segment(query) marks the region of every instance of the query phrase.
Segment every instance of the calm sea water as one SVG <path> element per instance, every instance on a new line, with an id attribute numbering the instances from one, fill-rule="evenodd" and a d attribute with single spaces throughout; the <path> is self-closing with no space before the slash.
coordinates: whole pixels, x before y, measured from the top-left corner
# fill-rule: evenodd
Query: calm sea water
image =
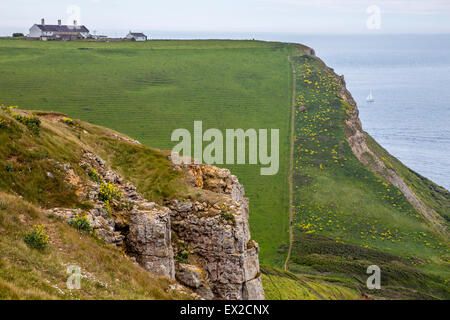
<path id="1" fill-rule="evenodd" d="M 302 43 L 311 46 L 324 61 L 338 73 L 344 75 L 349 89 L 358 104 L 364 129 L 372 135 L 382 146 L 412 169 L 450 190 L 450 35 L 322 35 L 251 33 L 230 34 L 224 33 L 162 32 L 149 32 L 155 38 L 190 38 L 255 39 Z M 371 89 L 376 102 L 371 105 L 365 101 Z"/>

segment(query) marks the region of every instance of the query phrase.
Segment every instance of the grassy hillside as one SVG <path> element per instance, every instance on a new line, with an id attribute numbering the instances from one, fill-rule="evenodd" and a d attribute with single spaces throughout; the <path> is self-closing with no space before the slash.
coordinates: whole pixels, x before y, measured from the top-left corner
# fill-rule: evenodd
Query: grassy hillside
<path id="1" fill-rule="evenodd" d="M 216 128 L 221 130 L 239 128 L 280 128 L 280 170 L 276 176 L 261 176 L 257 165 L 227 165 L 245 186 L 250 202 L 252 235 L 261 245 L 261 257 L 263 262 L 281 266 L 283 258 L 277 251 L 279 246 L 288 241 L 288 187 L 287 183 L 290 104 L 291 93 L 290 88 L 291 75 L 285 46 L 279 44 L 254 41 L 153 41 L 145 43 L 129 43 L 51 42 L 0 40 L 0 89 L 1 103 L 20 106 L 36 110 L 51 110 L 64 112 L 73 117 L 120 131 L 154 148 L 171 149 L 174 144 L 170 139 L 172 131 L 177 128 L 185 128 L 192 131 L 194 120 L 203 120 L 203 129 Z M 271 230 L 265 227 L 270 224 Z"/>
<path id="2" fill-rule="evenodd" d="M 40 115 L 40 127 L 24 125 L 24 120 L 18 121 L 18 114 L 29 119 L 37 117 L 15 110 L 11 113 L 0 109 L 0 295 L 0 299 L 180 299 L 188 296 L 169 290 L 172 281 L 152 276 L 126 256 L 121 250 L 108 246 L 91 234 L 81 233 L 44 209 L 56 206 L 85 209 L 88 204 L 79 201 L 74 186 L 66 182 L 66 177 L 61 168 L 62 164 L 69 164 L 84 179 L 89 179 L 79 165 L 80 149 L 97 150 L 104 154 L 108 151 L 109 157 L 116 165 L 121 163 L 121 157 L 128 155 L 131 160 L 135 156 L 146 160 L 145 169 L 140 170 L 140 179 L 145 179 L 149 185 L 142 184 L 142 191 L 151 198 L 158 199 L 164 196 L 173 196 L 175 190 L 182 190 L 176 175 L 166 174 L 170 167 L 165 156 L 152 149 L 139 146 L 131 147 L 126 143 L 118 141 L 110 130 L 88 125 L 69 126 L 60 122 L 54 122 L 52 114 Z M 32 231 L 34 225 L 43 225 L 49 237 L 47 248 L 40 249 L 30 248 L 24 241 L 26 235 Z M 81 290 L 67 290 L 66 283 L 68 276 L 66 268 L 71 265 L 76 265 L 82 269 Z M 111 141 L 116 141 L 114 149 L 109 149 Z M 138 171 L 142 167 L 137 161 L 135 167 Z M 126 175 L 133 179 L 133 172 Z"/>
<path id="3" fill-rule="evenodd" d="M 90 235 L 82 234 L 38 208 L 12 195 L 0 191 L 0 260 L 0 299 L 140 299 L 181 299 L 189 297 L 169 290 L 169 286 L 173 283 L 166 279 L 155 278 L 123 255 L 120 251 L 105 245 Z M 32 230 L 32 225 L 45 225 L 46 232 L 50 235 L 50 244 L 47 248 L 40 250 L 29 248 L 23 240 L 25 235 Z M 81 268 L 81 290 L 67 290 L 66 282 L 69 276 L 67 269 L 70 265 L 75 265 Z"/>
<path id="4" fill-rule="evenodd" d="M 291 272 L 284 271 L 266 266 L 262 266 L 262 272 L 266 299 L 275 300 L 354 300 L 361 299 L 361 294 L 358 289 L 354 285 L 350 279 L 345 279 L 334 277 L 315 276 L 305 275 L 297 275 Z"/>
<path id="5" fill-rule="evenodd" d="M 415 210 L 400 191 L 381 176 L 375 174 L 357 160 L 346 140 L 346 127 L 344 120 L 349 118 L 350 107 L 339 95 L 341 88 L 336 76 L 318 59 L 305 55 L 299 55 L 295 60 L 297 83 L 297 104 L 295 130 L 295 168 L 294 173 L 295 239 L 289 269 L 298 273 L 335 272 L 354 276 L 363 285 L 367 266 L 371 264 L 383 265 L 385 286 L 398 286 L 415 288 L 412 293 L 405 290 L 405 296 L 448 296 L 449 292 L 445 288 L 450 276 L 448 234 L 439 235 L 423 216 Z M 448 192 L 429 181 L 413 174 L 368 137 L 371 148 L 386 163 L 392 162 L 412 188 L 431 207 L 445 217 L 449 214 L 448 206 L 450 199 Z M 427 280 L 426 271 L 438 277 Z M 398 297 L 386 288 L 384 294 Z M 416 278 L 424 279 L 422 283 L 414 283 Z M 377 249 L 370 254 L 366 248 Z"/>

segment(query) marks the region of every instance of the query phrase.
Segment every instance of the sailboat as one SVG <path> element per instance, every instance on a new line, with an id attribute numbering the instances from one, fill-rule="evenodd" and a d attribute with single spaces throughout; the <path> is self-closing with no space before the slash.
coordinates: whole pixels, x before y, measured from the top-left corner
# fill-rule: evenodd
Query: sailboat
<path id="1" fill-rule="evenodd" d="M 372 90 L 370 90 L 370 92 L 367 98 L 366 99 L 367 102 L 370 103 L 376 102 L 375 101 L 375 99 L 373 97 Z"/>

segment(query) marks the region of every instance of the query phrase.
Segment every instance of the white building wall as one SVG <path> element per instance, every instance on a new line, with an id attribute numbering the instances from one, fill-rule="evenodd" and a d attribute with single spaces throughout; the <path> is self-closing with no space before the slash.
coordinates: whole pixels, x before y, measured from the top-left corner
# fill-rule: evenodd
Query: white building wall
<path id="1" fill-rule="evenodd" d="M 29 37 L 36 38 L 38 38 L 44 36 L 53 36 L 53 32 L 49 31 L 43 31 L 35 24 L 30 28 Z"/>
<path id="2" fill-rule="evenodd" d="M 36 24 L 32 26 L 29 31 L 29 35 L 30 37 L 34 37 L 36 38 L 42 36 L 42 32 L 39 27 Z"/>
<path id="3" fill-rule="evenodd" d="M 126 37 L 126 39 L 130 40 L 134 39 L 136 41 L 146 41 L 147 39 L 147 37 L 134 37 L 130 32 Z"/>

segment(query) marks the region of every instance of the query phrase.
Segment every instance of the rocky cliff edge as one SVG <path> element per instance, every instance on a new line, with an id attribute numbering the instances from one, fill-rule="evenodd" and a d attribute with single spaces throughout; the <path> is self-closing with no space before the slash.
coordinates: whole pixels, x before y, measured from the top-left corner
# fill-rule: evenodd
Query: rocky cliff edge
<path id="1" fill-rule="evenodd" d="M 194 296 L 204 299 L 225 299 L 230 300 L 249 299 L 253 300 L 264 299 L 258 256 L 259 250 L 258 244 L 250 238 L 248 200 L 244 196 L 244 188 L 229 170 L 201 164 L 174 165 L 173 169 L 185 176 L 188 183 L 196 193 L 183 199 L 166 200 L 162 205 L 148 201 L 139 194 L 135 186 L 111 169 L 105 161 L 93 153 L 84 151 L 80 165 L 93 179 L 84 183 L 69 164 L 60 164 L 67 176 L 66 180 L 77 189 L 77 193 L 82 201 L 88 201 L 93 204 L 93 208 L 89 210 L 57 208 L 50 209 L 51 213 L 70 221 L 78 215 L 86 215 L 97 236 L 106 242 L 121 248 L 139 264 L 150 273 L 174 279 L 194 292 Z M 103 195 L 108 188 L 117 196 L 106 201 Z"/>

